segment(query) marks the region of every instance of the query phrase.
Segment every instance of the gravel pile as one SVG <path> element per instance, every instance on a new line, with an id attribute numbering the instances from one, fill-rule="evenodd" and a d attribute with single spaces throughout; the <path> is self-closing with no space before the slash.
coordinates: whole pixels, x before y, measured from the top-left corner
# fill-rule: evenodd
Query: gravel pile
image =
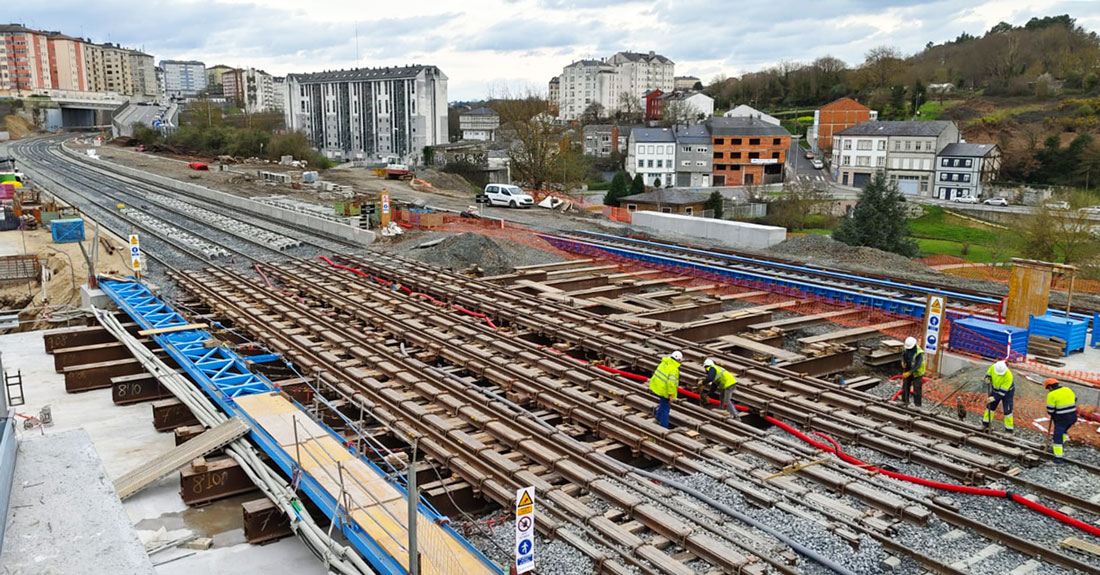
<path id="1" fill-rule="evenodd" d="M 426 263 L 436 264 L 457 272 L 476 264 L 487 276 L 513 272 L 516 266 L 532 265 L 561 261 L 552 254 L 508 241 L 468 232 L 457 235 L 443 235 L 443 242 L 424 248 L 417 247 L 432 241 L 428 236 L 403 242 L 393 250 Z"/>
<path id="2" fill-rule="evenodd" d="M 540 538 L 536 540 L 535 551 L 537 572 L 541 575 L 577 575 L 593 572 L 594 566 L 591 560 L 576 549 L 558 540 L 549 540 Z M 491 533 L 481 529 L 474 530 L 467 538 L 476 548 L 480 550 L 493 562 L 506 568 L 514 562 L 513 550 L 516 544 L 514 520 L 493 524 Z M 570 526 L 565 528 L 574 531 Z"/>
<path id="3" fill-rule="evenodd" d="M 782 256 L 792 256 L 807 263 L 848 267 L 856 266 L 894 272 L 904 272 L 914 274 L 938 274 L 925 265 L 896 254 L 868 247 L 856 247 L 848 245 L 821 234 L 811 234 L 790 238 L 772 247 L 770 252 Z"/>

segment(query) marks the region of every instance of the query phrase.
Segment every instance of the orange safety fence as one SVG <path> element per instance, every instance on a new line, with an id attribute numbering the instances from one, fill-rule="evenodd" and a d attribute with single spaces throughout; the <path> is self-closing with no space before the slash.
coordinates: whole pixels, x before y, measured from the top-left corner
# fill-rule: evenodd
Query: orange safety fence
<path id="1" fill-rule="evenodd" d="M 972 262 L 956 256 L 942 254 L 919 259 L 920 262 L 946 274 L 973 279 L 1008 283 L 1011 275 L 1011 267 Z M 1073 282 L 1073 288 L 1075 292 L 1095 294 L 1100 294 L 1100 281 L 1077 278 Z M 1055 275 L 1052 279 L 1051 288 L 1056 290 L 1067 291 L 1071 283 L 1069 278 L 1061 275 Z"/>
<path id="2" fill-rule="evenodd" d="M 624 223 L 632 223 L 632 214 L 633 212 L 623 208 L 608 206 L 604 206 L 602 212 L 604 216 L 613 221 Z"/>

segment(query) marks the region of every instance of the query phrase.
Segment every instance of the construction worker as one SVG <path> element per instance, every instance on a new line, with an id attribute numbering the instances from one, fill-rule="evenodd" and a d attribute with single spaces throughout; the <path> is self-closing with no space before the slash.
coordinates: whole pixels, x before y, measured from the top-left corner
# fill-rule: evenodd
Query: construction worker
<path id="1" fill-rule="evenodd" d="M 739 418 L 740 414 L 731 400 L 733 385 L 737 382 L 734 374 L 716 363 L 712 358 L 706 358 L 703 364 L 706 374 L 703 384 L 710 386 L 706 396 L 713 395 L 716 391 L 720 391 L 720 406 L 724 406 L 732 416 Z"/>
<path id="2" fill-rule="evenodd" d="M 665 428 L 670 428 L 669 420 L 671 401 L 676 399 L 679 385 L 680 362 L 682 361 L 682 353 L 677 350 L 667 357 L 663 358 L 651 377 L 649 389 L 660 398 L 655 416 L 658 423 Z"/>
<path id="3" fill-rule="evenodd" d="M 1014 393 L 1013 374 L 1003 359 L 994 363 L 987 371 L 985 381 L 991 388 L 987 401 L 987 408 L 983 415 L 983 427 L 988 430 L 998 405 L 1000 403 L 1004 416 L 1003 420 L 1005 431 L 1010 434 L 1014 434 L 1014 421 L 1012 413 L 1013 409 Z"/>
<path id="4" fill-rule="evenodd" d="M 1068 431 L 1075 423 L 1077 419 L 1077 409 L 1075 403 L 1075 394 L 1071 388 L 1062 386 L 1058 380 L 1053 378 L 1047 378 L 1044 383 L 1047 392 L 1047 411 L 1050 416 L 1053 429 L 1052 443 L 1053 459 L 1054 463 L 1063 463 L 1064 444 L 1068 439 Z"/>
<path id="5" fill-rule="evenodd" d="M 918 346 L 915 337 L 907 337 L 904 343 L 904 348 L 901 358 L 901 364 L 904 371 L 902 375 L 902 393 L 901 398 L 904 404 L 908 407 L 910 394 L 912 394 L 915 406 L 919 409 L 922 405 L 922 394 L 923 376 L 925 372 L 925 360 L 923 350 Z"/>

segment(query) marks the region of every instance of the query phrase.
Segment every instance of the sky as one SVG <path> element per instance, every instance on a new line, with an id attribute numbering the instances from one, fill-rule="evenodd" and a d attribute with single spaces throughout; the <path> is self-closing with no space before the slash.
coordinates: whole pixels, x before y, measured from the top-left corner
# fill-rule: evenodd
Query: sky
<path id="1" fill-rule="evenodd" d="M 857 65 L 871 47 L 891 44 L 907 54 L 919 51 L 929 41 L 939 43 L 967 32 L 977 36 L 1002 20 L 1019 25 L 1034 16 L 1069 14 L 1087 29 L 1100 31 L 1100 0 L 770 0 L 762 3 L 727 0 L 407 0 L 403 2 L 369 0 L 202 0 L 6 0 L 3 18 L 10 22 L 140 49 L 161 59 L 193 59 L 212 64 L 259 68 L 276 75 L 362 67 L 428 64 L 438 66 L 449 79 L 449 100 L 461 101 L 547 90 L 547 82 L 575 59 L 608 57 L 619 51 L 656 52 L 674 60 L 676 74 L 700 77 L 705 82 L 759 70 L 781 61 L 809 61 L 827 54 Z"/>

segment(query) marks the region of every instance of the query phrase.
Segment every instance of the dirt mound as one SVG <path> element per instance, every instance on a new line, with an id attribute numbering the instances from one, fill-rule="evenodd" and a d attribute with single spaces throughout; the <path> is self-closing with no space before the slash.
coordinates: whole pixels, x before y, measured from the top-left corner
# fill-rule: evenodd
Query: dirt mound
<path id="1" fill-rule="evenodd" d="M 436 245 L 409 254 L 428 263 L 433 263 L 459 272 L 475 264 L 487 275 L 510 273 L 514 270 L 515 265 L 511 256 L 500 244 L 488 237 L 473 233 L 463 233 L 445 239 Z"/>
<path id="2" fill-rule="evenodd" d="M 3 131 L 8 131 L 10 135 L 13 139 L 23 138 L 32 135 L 36 132 L 36 128 L 32 122 L 26 118 L 15 114 L 12 114 L 5 117 L 2 124 Z"/>
<path id="3" fill-rule="evenodd" d="M 902 273 L 920 275 L 940 275 L 939 273 L 921 263 L 909 259 L 903 256 L 868 247 L 854 247 L 834 240 L 830 237 L 818 233 L 790 238 L 771 248 L 771 253 L 781 256 L 794 258 L 798 260 L 821 265 L 871 270 L 889 273 Z"/>
<path id="4" fill-rule="evenodd" d="M 419 170 L 416 176 L 426 181 L 439 191 L 450 192 L 460 195 L 473 195 L 473 191 L 471 185 L 466 179 L 459 175 L 430 169 Z"/>

